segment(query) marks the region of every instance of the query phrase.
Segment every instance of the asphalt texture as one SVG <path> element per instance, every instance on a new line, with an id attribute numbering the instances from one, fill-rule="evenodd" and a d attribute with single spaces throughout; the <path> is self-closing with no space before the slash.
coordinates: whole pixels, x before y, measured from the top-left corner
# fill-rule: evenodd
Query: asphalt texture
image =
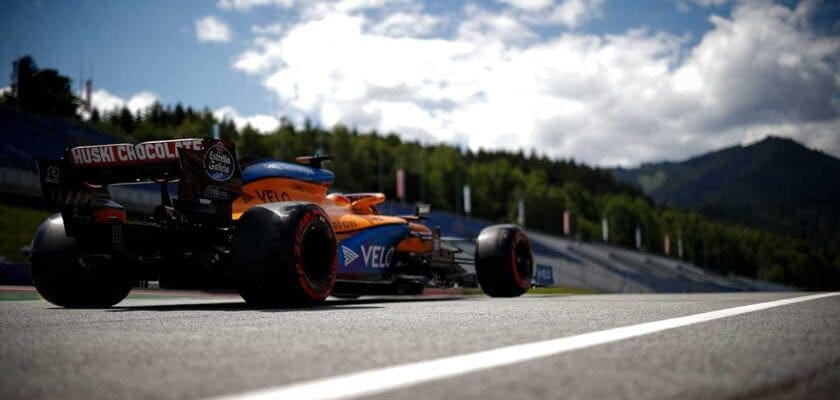
<path id="1" fill-rule="evenodd" d="M 75 310 L 58 308 L 44 301 L 0 301 L 0 399 L 203 399 L 395 365 L 521 344 L 798 296 L 802 293 L 744 294 L 686 294 L 531 296 L 512 299 L 493 299 L 479 296 L 451 297 L 363 298 L 356 300 L 334 300 L 314 309 L 249 309 L 238 297 L 129 299 L 110 309 Z M 380 399 L 566 399 L 622 398 L 681 399 L 840 399 L 840 295 L 719 319 L 539 359 L 402 388 L 370 397 Z"/>

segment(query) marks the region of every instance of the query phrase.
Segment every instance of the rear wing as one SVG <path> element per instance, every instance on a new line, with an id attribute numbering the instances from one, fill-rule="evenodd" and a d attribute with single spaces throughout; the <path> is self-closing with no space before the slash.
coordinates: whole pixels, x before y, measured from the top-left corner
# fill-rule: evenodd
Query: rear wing
<path id="1" fill-rule="evenodd" d="M 108 197 L 107 186 L 112 184 L 157 182 L 161 184 L 162 190 L 167 192 L 161 199 L 168 198 L 168 182 L 178 181 L 178 203 L 189 207 L 223 212 L 232 202 L 241 192 L 241 174 L 233 143 L 214 139 L 179 139 L 129 144 L 125 143 L 75 147 L 66 150 L 63 158 L 58 160 L 38 159 L 37 163 L 42 192 L 49 208 L 59 210 L 81 206 L 94 197 Z"/>

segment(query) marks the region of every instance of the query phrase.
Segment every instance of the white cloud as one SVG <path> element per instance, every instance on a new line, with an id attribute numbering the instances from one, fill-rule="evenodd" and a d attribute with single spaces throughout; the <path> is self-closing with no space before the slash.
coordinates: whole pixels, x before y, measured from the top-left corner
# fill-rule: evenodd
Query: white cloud
<path id="1" fill-rule="evenodd" d="M 675 0 L 675 4 L 678 10 L 682 12 L 689 12 L 693 6 L 698 6 L 703 8 L 720 7 L 724 5 L 732 2 L 732 0 Z"/>
<path id="2" fill-rule="evenodd" d="M 236 57 L 232 67 L 248 74 L 257 74 L 267 71 L 272 65 L 272 61 L 275 57 L 270 54 L 278 50 L 278 46 L 271 44 L 262 45 L 262 48 L 248 50 Z"/>
<path id="3" fill-rule="evenodd" d="M 310 17 L 323 16 L 334 12 L 345 13 L 350 13 L 367 10 L 382 8 L 391 5 L 401 5 L 411 4 L 413 0 L 308 0 L 304 1 L 288 0 L 220 0 L 217 4 L 218 7 L 225 10 L 234 10 L 246 12 L 253 8 L 268 7 L 275 7 L 283 9 L 290 9 L 297 6 L 303 10 L 301 13 Z"/>
<path id="4" fill-rule="evenodd" d="M 311 20 L 320 19 L 335 13 L 347 15 L 360 14 L 367 12 L 374 12 L 388 10 L 392 11 L 399 10 L 416 12 L 423 6 L 415 0 L 315 0 L 299 2 L 298 11 L 303 20 Z"/>
<path id="5" fill-rule="evenodd" d="M 261 7 L 273 5 L 285 8 L 289 8 L 293 6 L 296 0 L 220 0 L 217 4 L 218 7 L 225 10 L 229 10 L 246 11 L 256 7 Z"/>
<path id="6" fill-rule="evenodd" d="M 195 21 L 195 28 L 197 40 L 200 42 L 228 42 L 231 38 L 231 32 L 228 26 L 221 20 L 214 16 L 208 16 Z"/>
<path id="7" fill-rule="evenodd" d="M 560 25 L 569 28 L 576 28 L 581 26 L 585 22 L 589 20 L 600 16 L 600 11 L 603 0 L 564 0 L 557 2 L 550 0 L 500 0 L 500 2 L 507 3 L 515 10 L 522 13 L 523 19 L 535 25 Z"/>
<path id="8" fill-rule="evenodd" d="M 574 28 L 578 27 L 587 20 L 597 17 L 600 13 L 600 6 L 604 0 L 565 0 L 553 8 L 548 15 L 547 21 L 560 24 L 570 28 Z"/>
<path id="9" fill-rule="evenodd" d="M 118 96 L 114 95 L 103 89 L 99 89 L 92 92 L 91 97 L 92 107 L 99 110 L 100 112 L 109 111 L 123 107 L 126 103 L 124 99 Z"/>
<path id="10" fill-rule="evenodd" d="M 9 86 L 5 86 L 7 87 L 0 87 L 0 96 L 4 95 L 4 94 L 12 92 L 11 91 L 11 87 Z"/>
<path id="11" fill-rule="evenodd" d="M 764 2 L 760 3 L 746 3 L 736 8 L 731 19 L 715 16 L 710 19 L 715 28 L 705 36 L 686 61 L 675 73 L 676 78 L 687 78 L 696 82 L 692 85 L 683 85 L 679 80 L 676 86 L 688 94 L 704 96 L 703 109 L 697 113 L 699 127 L 710 129 L 751 124 L 818 121 L 837 118 L 840 108 L 834 99 L 840 88 L 840 73 L 835 67 L 840 60 L 840 37 L 819 38 L 804 30 L 801 9 L 792 10 Z"/>
<path id="12" fill-rule="evenodd" d="M 132 113 L 136 114 L 144 111 L 156 102 L 159 101 L 158 97 L 152 93 L 148 91 L 143 91 L 134 95 L 130 98 L 126 104 L 126 106 Z"/>
<path id="13" fill-rule="evenodd" d="M 437 27 L 443 23 L 442 18 L 428 14 L 414 13 L 398 12 L 389 15 L 380 22 L 376 23 L 371 30 L 374 34 L 393 37 L 420 37 L 427 36 L 433 33 Z"/>
<path id="14" fill-rule="evenodd" d="M 500 2 L 508 4 L 516 8 L 529 11 L 539 11 L 545 9 L 553 3 L 553 0 L 500 0 Z"/>
<path id="15" fill-rule="evenodd" d="M 335 11 L 346 13 L 350 13 L 361 10 L 381 8 L 393 4 L 401 4 L 409 3 L 411 0 L 341 0 L 335 3 Z"/>
<path id="16" fill-rule="evenodd" d="M 691 48 L 688 38 L 639 28 L 614 36 L 565 32 L 548 39 L 535 35 L 533 15 L 556 16 L 558 23 L 572 28 L 598 15 L 600 2 L 567 1 L 543 6 L 540 2 L 511 2 L 516 6 L 493 11 L 469 5 L 450 35 L 441 34 L 439 25 L 427 30 L 398 32 L 384 22 L 424 14 L 423 10 L 410 4 L 386 5 L 379 17 L 355 11 L 340 11 L 335 3 L 311 13 L 303 11 L 299 21 L 286 24 L 282 35 L 261 35 L 233 61 L 233 68 L 258 78 L 283 106 L 277 112 L 296 121 L 312 116 L 328 127 L 339 122 L 366 130 L 393 131 L 412 139 L 465 143 L 472 148 L 531 149 L 557 158 L 572 158 L 601 165 L 627 165 L 666 158 L 680 158 L 728 145 L 750 141 L 769 134 L 789 136 L 840 156 L 840 99 L 840 74 L 835 67 L 840 61 L 840 38 L 817 36 L 807 29 L 808 4 L 792 10 L 763 0 L 737 4 L 730 16 L 713 16 L 711 29 Z"/>
<path id="17" fill-rule="evenodd" d="M 465 12 L 468 16 L 460 25 L 458 29 L 458 39 L 478 43 L 489 41 L 504 43 L 511 43 L 529 40 L 538 38 L 536 34 L 518 19 L 515 15 L 508 13 L 493 13 L 474 7 L 469 6 L 465 8 Z"/>
<path id="18" fill-rule="evenodd" d="M 287 107 L 285 113 L 291 115 L 315 115 L 327 125 L 340 121 L 369 128 L 376 127 L 385 131 L 406 128 L 406 123 L 392 117 L 387 111 L 411 114 L 411 120 L 435 124 L 431 127 L 421 126 L 412 128 L 443 130 L 445 121 L 435 117 L 435 113 L 424 108 L 440 101 L 449 101 L 454 96 L 446 93 L 459 90 L 454 88 L 436 87 L 437 83 L 467 71 L 456 71 L 450 61 L 470 50 L 468 45 L 438 40 L 398 39 L 363 33 L 365 21 L 362 17 L 334 14 L 321 20 L 311 22 L 295 27 L 279 42 L 264 43 L 262 48 L 252 49 L 237 60 L 234 66 L 246 72 L 263 74 L 265 86 L 275 92 Z M 422 107 L 416 104 L 417 100 L 424 103 Z M 405 103 L 413 103 L 414 108 L 408 107 Z M 427 117 L 420 117 L 417 113 L 425 113 Z"/>
<path id="19" fill-rule="evenodd" d="M 253 128 L 262 133 L 268 133 L 277 129 L 280 125 L 280 121 L 275 117 L 270 115 L 260 114 L 245 116 L 240 115 L 234 107 L 226 106 L 214 111 L 213 114 L 217 119 L 227 119 L 233 121 L 237 129 L 241 129 L 250 124 Z"/>
<path id="20" fill-rule="evenodd" d="M 692 0 L 694 3 L 700 6 L 705 7 L 711 7 L 709 6 L 719 7 L 730 2 L 730 0 Z"/>
<path id="21" fill-rule="evenodd" d="M 126 106 L 134 115 L 144 111 L 150 106 L 160 100 L 156 95 L 148 91 L 142 91 L 135 94 L 127 100 L 119 96 L 110 93 L 104 89 L 99 89 L 91 92 L 91 97 L 92 107 L 102 112 L 108 112 Z"/>

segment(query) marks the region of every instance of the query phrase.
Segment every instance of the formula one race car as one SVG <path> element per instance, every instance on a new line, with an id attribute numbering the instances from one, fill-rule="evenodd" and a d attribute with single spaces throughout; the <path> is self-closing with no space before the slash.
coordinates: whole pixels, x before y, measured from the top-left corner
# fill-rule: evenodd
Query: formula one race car
<path id="1" fill-rule="evenodd" d="M 107 307 L 122 301 L 134 285 L 157 281 L 163 288 L 236 288 L 247 302 L 256 306 L 309 305 L 321 302 L 330 295 L 352 298 L 367 294 L 418 294 L 426 287 L 451 287 L 477 281 L 487 295 L 506 297 L 519 296 L 530 287 L 534 264 L 526 233 L 512 224 L 486 227 L 474 242 L 474 257 L 465 257 L 459 247 L 442 239 L 439 230 L 424 227 L 422 213 L 400 217 L 381 215 L 376 207 L 386 199 L 382 193 L 327 194 L 335 175 L 321 166 L 330 156 L 299 157 L 296 164 L 267 160 L 239 164 L 233 143 L 211 139 L 183 139 L 129 144 L 114 144 L 71 148 L 58 160 L 37 160 L 42 190 L 49 207 L 59 211 L 40 226 L 33 239 L 30 255 L 32 279 L 39 293 L 50 302 L 63 307 Z M 129 218 L 125 208 L 110 198 L 108 185 L 156 181 L 160 187 L 160 203 L 150 215 Z M 177 196 L 169 194 L 171 182 L 177 182 Z M 463 268 L 473 262 L 475 274 Z"/>

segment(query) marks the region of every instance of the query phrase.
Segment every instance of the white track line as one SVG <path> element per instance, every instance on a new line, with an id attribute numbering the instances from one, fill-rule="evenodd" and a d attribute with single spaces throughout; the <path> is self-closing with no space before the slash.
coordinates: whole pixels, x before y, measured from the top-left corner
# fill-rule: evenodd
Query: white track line
<path id="1" fill-rule="evenodd" d="M 216 398 L 221 400 L 299 399 L 304 400 L 327 399 L 347 399 L 371 395 L 441 379 L 449 378 L 469 373 L 536 359 L 676 328 L 791 304 L 840 295 L 840 291 L 761 303 L 652 322 L 594 332 L 573 336 L 500 348 L 468 354 L 353 373 Z"/>

